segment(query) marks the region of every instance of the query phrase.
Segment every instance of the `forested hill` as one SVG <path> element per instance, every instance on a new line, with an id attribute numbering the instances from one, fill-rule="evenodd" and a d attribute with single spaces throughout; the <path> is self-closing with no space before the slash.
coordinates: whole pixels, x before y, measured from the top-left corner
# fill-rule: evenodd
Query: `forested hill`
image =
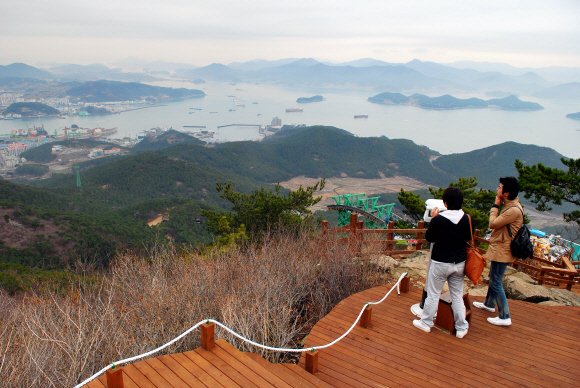
<path id="1" fill-rule="evenodd" d="M 203 201 L 209 204 L 223 207 L 227 205 L 226 201 L 220 198 L 215 189 L 216 182 L 231 182 L 237 190 L 248 193 L 259 188 L 264 185 L 248 177 L 241 176 L 207 166 L 201 166 L 187 161 L 152 153 L 144 153 L 131 156 L 82 171 L 81 176 L 85 201 L 78 211 L 90 213 L 104 201 L 108 202 L 110 209 L 131 206 L 143 201 L 161 198 L 183 197 Z M 76 177 L 73 173 L 58 177 L 37 182 L 38 187 L 62 190 L 69 190 L 76 187 Z"/>
<path id="2" fill-rule="evenodd" d="M 491 189 L 496 188 L 498 184 L 498 178 L 505 176 L 518 176 L 514 164 L 515 159 L 519 159 L 526 164 L 534 164 L 541 163 L 547 166 L 562 169 L 563 165 L 560 160 L 563 156 L 550 148 L 533 145 L 521 144 L 513 142 L 504 143 L 464 153 L 447 155 L 442 156 L 433 161 L 433 165 L 457 177 L 477 176 L 480 186 Z"/>
<path id="3" fill-rule="evenodd" d="M 148 85 L 135 82 L 124 82 L 99 80 L 87 82 L 70 88 L 67 93 L 70 97 L 78 99 L 83 102 L 125 101 L 147 99 L 153 101 L 161 101 L 175 99 L 194 97 L 202 97 L 206 95 L 203 91 L 194 89 L 161 87 Z"/>
<path id="4" fill-rule="evenodd" d="M 169 147 L 176 144 L 185 143 L 189 143 L 201 145 L 206 143 L 192 136 L 179 132 L 175 130 L 170 130 L 157 137 L 147 137 L 134 146 L 133 149 L 134 152 L 140 152 L 153 151 Z"/>
<path id="5" fill-rule="evenodd" d="M 381 173 L 387 176 L 402 175 L 411 177 L 432 185 L 442 186 L 461 177 L 476 176 L 480 184 L 487 188 L 495 188 L 499 176 L 515 175 L 514 160 L 518 158 L 527 164 L 543 163 L 548 166 L 561 167 L 560 154 L 549 148 L 509 142 L 469 152 L 442 156 L 436 152 L 406 139 L 370 138 L 359 138 L 343 130 L 332 127 L 310 127 L 289 132 L 287 136 L 262 142 L 240 142 L 219 144 L 212 148 L 188 144 L 179 145 L 162 149 L 159 153 L 248 177 L 263 182 L 284 181 L 303 174 L 309 177 L 337 177 L 344 176 L 364 178 L 379 178 Z M 430 158 L 437 158 L 431 165 Z"/>

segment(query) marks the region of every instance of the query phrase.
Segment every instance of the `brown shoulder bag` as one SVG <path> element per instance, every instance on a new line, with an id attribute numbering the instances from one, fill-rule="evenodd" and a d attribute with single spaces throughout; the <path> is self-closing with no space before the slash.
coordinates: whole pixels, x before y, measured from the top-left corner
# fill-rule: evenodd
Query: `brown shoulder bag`
<path id="1" fill-rule="evenodd" d="M 478 283 L 481 275 L 486 264 L 486 261 L 483 255 L 475 249 L 474 238 L 472 228 L 472 223 L 470 215 L 468 215 L 469 219 L 470 229 L 472 240 L 471 244 L 467 243 L 467 258 L 465 266 L 465 274 L 476 286 Z"/>

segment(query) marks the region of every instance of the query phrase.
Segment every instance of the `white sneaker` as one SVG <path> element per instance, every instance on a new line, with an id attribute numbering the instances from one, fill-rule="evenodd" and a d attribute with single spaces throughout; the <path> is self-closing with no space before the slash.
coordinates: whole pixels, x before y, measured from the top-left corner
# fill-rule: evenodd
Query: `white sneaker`
<path id="1" fill-rule="evenodd" d="M 467 334 L 468 330 L 467 329 L 465 330 L 460 330 L 462 331 L 458 330 L 456 332 L 456 337 L 460 339 L 461 339 Z"/>
<path id="2" fill-rule="evenodd" d="M 511 319 L 512 318 L 502 319 L 498 318 L 500 317 L 488 317 L 487 320 L 490 323 L 494 325 L 501 326 L 509 326 L 512 324 Z"/>
<path id="3" fill-rule="evenodd" d="M 418 328 L 428 333 L 431 331 L 431 328 L 424 323 L 420 320 L 413 320 L 413 325 Z"/>
<path id="4" fill-rule="evenodd" d="M 410 309 L 412 313 L 416 316 L 420 318 L 423 312 L 423 310 L 420 306 L 420 303 L 419 303 L 412 305 Z"/>
<path id="5" fill-rule="evenodd" d="M 495 308 L 491 308 L 487 307 L 484 303 L 480 302 L 473 302 L 473 306 L 479 309 L 481 309 L 490 312 L 495 312 Z"/>

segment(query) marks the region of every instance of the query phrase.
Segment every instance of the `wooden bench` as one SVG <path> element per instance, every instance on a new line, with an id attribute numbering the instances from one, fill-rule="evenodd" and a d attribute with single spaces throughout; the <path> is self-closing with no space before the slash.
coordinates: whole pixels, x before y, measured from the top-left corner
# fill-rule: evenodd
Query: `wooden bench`
<path id="1" fill-rule="evenodd" d="M 449 291 L 443 294 L 442 294 L 440 298 L 437 312 L 437 316 L 434 323 L 437 327 L 451 334 L 456 334 L 454 318 L 452 308 L 452 302 L 450 293 Z M 471 319 L 472 311 L 468 293 L 464 293 L 463 298 L 463 302 L 465 306 L 466 310 L 466 319 L 468 323 L 471 323 Z"/>

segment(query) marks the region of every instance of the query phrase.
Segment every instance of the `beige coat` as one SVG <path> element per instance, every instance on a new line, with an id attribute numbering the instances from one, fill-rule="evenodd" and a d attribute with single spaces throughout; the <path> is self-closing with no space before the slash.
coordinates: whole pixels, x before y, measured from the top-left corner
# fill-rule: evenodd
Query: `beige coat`
<path id="1" fill-rule="evenodd" d="M 487 261 L 492 261 L 506 263 L 513 263 L 516 259 L 511 252 L 510 246 L 512 239 L 510 236 L 506 225 L 510 224 L 512 235 L 514 237 L 523 224 L 523 217 L 519 200 L 516 196 L 515 200 L 507 201 L 504 205 L 502 213 L 498 216 L 499 209 L 495 207 L 491 208 L 489 227 L 492 231 L 489 247 L 485 255 Z"/>

